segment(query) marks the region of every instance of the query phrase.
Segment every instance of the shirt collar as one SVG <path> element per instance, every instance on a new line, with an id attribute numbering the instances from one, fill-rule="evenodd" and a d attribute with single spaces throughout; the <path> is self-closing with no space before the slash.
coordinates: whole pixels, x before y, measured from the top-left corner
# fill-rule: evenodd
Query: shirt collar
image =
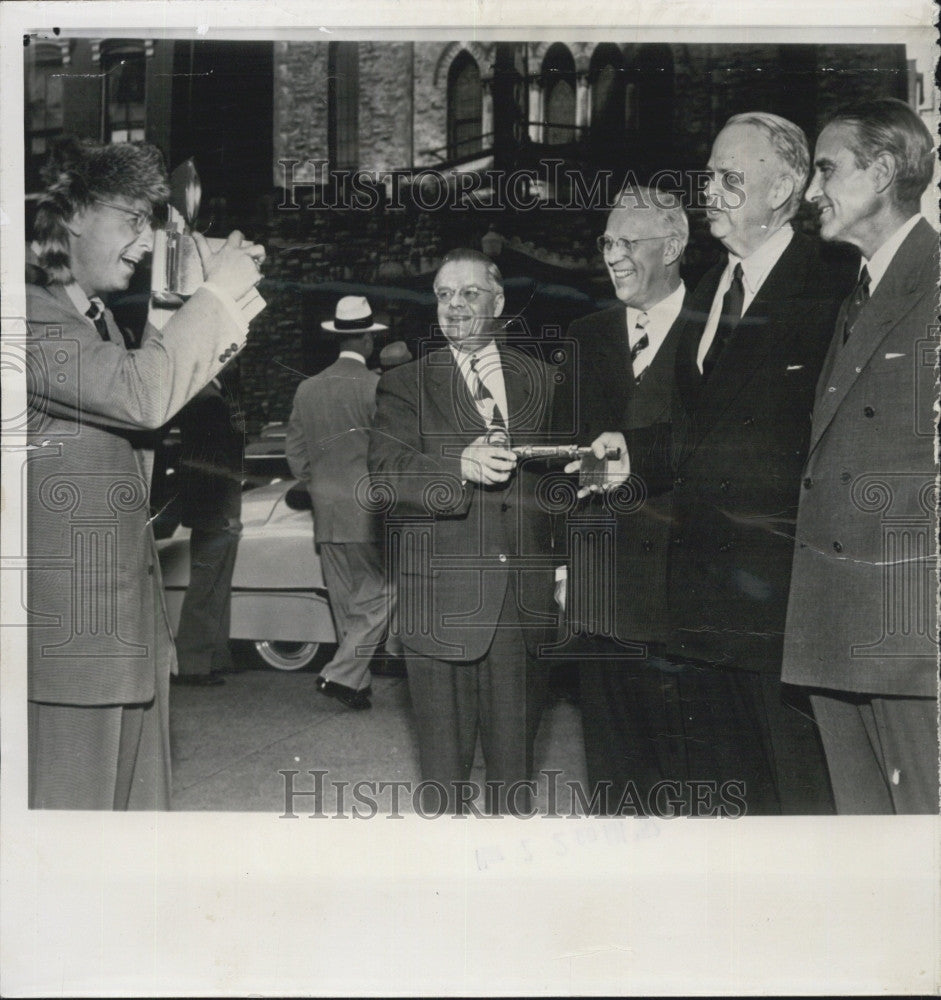
<path id="1" fill-rule="evenodd" d="M 468 352 L 462 351 L 453 345 L 449 345 L 456 363 L 466 378 L 470 369 L 471 363 L 474 358 L 478 359 L 478 367 L 481 367 L 479 362 L 488 357 L 495 355 L 499 362 L 499 352 L 495 340 L 493 339 L 472 352 Z"/>
<path id="2" fill-rule="evenodd" d="M 794 233 L 790 223 L 786 224 L 776 231 L 758 248 L 745 258 L 729 253 L 727 273 L 731 274 L 737 264 L 742 264 L 743 284 L 749 296 L 754 298 L 768 274 L 778 261 L 792 240 Z"/>
<path id="3" fill-rule="evenodd" d="M 901 226 L 876 250 L 871 259 L 867 262 L 864 257 L 860 263 L 860 270 L 866 265 L 870 278 L 869 290 L 871 295 L 886 272 L 900 246 L 921 218 L 920 213 L 916 213 Z"/>
<path id="4" fill-rule="evenodd" d="M 366 364 L 365 358 L 357 352 L 349 350 L 340 350 L 338 357 L 341 358 L 347 358 L 358 361 L 364 365 Z"/>
<path id="5" fill-rule="evenodd" d="M 675 322 L 681 310 L 685 294 L 685 284 L 681 281 L 679 286 L 666 297 L 645 311 L 631 307 L 627 307 L 627 319 L 629 339 L 632 345 L 635 341 L 634 333 L 638 316 L 646 312 L 647 318 L 646 332 L 652 343 L 654 338 L 663 339 Z"/>
<path id="6" fill-rule="evenodd" d="M 103 301 L 97 295 L 89 298 L 77 283 L 73 281 L 63 286 L 66 293 L 76 308 L 82 315 L 87 317 L 88 310 L 93 304 L 97 309 L 99 315 L 103 315 L 105 308 Z"/>

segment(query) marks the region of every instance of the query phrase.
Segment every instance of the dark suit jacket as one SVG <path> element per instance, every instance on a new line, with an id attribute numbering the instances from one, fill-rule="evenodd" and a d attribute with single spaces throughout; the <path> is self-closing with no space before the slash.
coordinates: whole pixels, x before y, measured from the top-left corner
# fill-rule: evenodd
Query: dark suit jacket
<path id="1" fill-rule="evenodd" d="M 221 388 L 211 381 L 183 408 L 175 421 L 181 431 L 181 447 L 178 473 L 182 524 L 188 527 L 206 530 L 224 530 L 233 522 L 238 522 L 241 514 L 241 483 L 243 472 L 244 432 L 237 400 L 232 397 L 233 390 L 226 381 Z"/>
<path id="2" fill-rule="evenodd" d="M 666 571 L 670 537 L 670 496 L 662 495 L 642 497 L 632 510 L 615 513 L 602 496 L 585 502 L 568 520 L 569 562 L 568 601 L 573 632 L 607 633 L 622 641 L 656 642 L 666 640 Z M 688 293 L 681 311 L 639 384 L 633 380 L 623 304 L 577 320 L 567 331 L 574 344 L 574 361 L 565 381 L 573 388 L 572 394 L 559 393 L 554 424 L 559 430 L 558 442 L 567 440 L 562 428 L 569 422 L 577 430 L 571 439 L 577 444 L 588 444 L 601 433 L 616 428 L 631 429 L 669 421 L 674 377 L 674 366 L 677 343 L 687 320 Z M 596 541 L 613 532 L 614 562 L 613 595 L 602 564 Z"/>
<path id="3" fill-rule="evenodd" d="M 676 656 L 773 673 L 780 669 L 801 469 L 808 446 L 814 389 L 839 305 L 854 280 L 846 268 L 832 267 L 822 260 L 817 243 L 797 232 L 755 297 L 705 385 L 695 363 L 701 335 L 725 264 L 721 262 L 706 274 L 695 291 L 691 307 L 694 318 L 684 330 L 677 350 L 671 434 L 640 432 L 640 439 L 630 442 L 634 470 L 648 475 L 652 488 L 663 483 L 664 469 L 672 470 L 673 536 L 670 551 L 668 598 L 671 625 L 670 652 Z"/>
<path id="4" fill-rule="evenodd" d="M 542 472 L 536 463 L 522 460 L 507 484 L 487 488 L 461 479 L 460 456 L 464 448 L 486 430 L 449 347 L 432 351 L 417 361 L 390 370 L 381 377 L 376 396 L 376 418 L 370 434 L 368 459 L 376 504 L 385 506 L 387 555 L 398 584 L 398 605 L 392 625 L 409 651 L 444 659 L 475 660 L 489 649 L 511 581 L 528 647 L 534 652 L 553 635 L 557 622 L 553 598 L 554 576 L 549 506 L 542 494 Z M 512 347 L 500 348 L 507 397 L 509 430 L 514 444 L 547 443 L 553 385 L 547 367 L 537 356 Z"/>
<path id="5" fill-rule="evenodd" d="M 803 477 L 784 654 L 784 680 L 794 683 L 873 694 L 934 697 L 937 693 L 937 544 L 935 506 L 934 416 L 936 351 L 938 346 L 938 234 L 922 219 L 905 239 L 859 317 L 845 347 L 842 342 L 843 313 L 839 316 L 829 353 L 817 388 L 809 455 Z"/>
<path id="6" fill-rule="evenodd" d="M 333 543 L 379 541 L 382 528 L 375 513 L 364 501 L 363 491 L 368 488 L 367 455 L 367 433 L 375 412 L 375 397 L 378 375 L 354 359 L 341 357 L 325 370 L 301 383 L 296 392 L 286 438 L 286 452 L 292 471 L 311 493 L 316 541 Z"/>

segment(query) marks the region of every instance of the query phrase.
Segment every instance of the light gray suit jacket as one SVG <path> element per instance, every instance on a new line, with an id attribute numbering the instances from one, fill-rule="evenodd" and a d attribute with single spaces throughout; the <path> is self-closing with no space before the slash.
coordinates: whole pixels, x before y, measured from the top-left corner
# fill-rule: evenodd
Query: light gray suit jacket
<path id="1" fill-rule="evenodd" d="M 845 346 L 842 341 L 844 307 L 817 387 L 809 454 L 803 474 L 784 650 L 783 680 L 791 683 L 879 695 L 935 696 L 937 692 L 937 592 L 934 435 L 935 368 L 938 344 L 938 234 L 922 219 L 905 239 L 859 317 Z"/>
<path id="2" fill-rule="evenodd" d="M 202 288 L 159 331 L 148 325 L 139 350 L 128 351 L 110 313 L 105 313 L 111 339 L 104 342 L 92 323 L 79 313 L 62 286 L 27 286 L 29 445 L 26 490 L 28 522 L 29 699 L 37 701 L 76 705 L 135 704 L 154 698 L 155 667 L 170 670 L 174 656 L 149 514 L 148 496 L 152 459 L 150 431 L 160 427 L 206 384 L 245 343 L 245 335 L 218 296 Z"/>
<path id="3" fill-rule="evenodd" d="M 293 474 L 308 487 L 312 500 L 315 534 L 317 542 L 379 542 L 382 528 L 376 515 L 368 507 L 367 435 L 375 412 L 375 396 L 379 376 L 354 359 L 341 357 L 324 371 L 302 382 L 296 392 L 286 439 L 286 453 Z"/>

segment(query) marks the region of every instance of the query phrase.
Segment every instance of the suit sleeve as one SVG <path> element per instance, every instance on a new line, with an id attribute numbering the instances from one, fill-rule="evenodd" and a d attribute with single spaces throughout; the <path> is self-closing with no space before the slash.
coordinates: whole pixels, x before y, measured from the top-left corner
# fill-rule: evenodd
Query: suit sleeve
<path id="1" fill-rule="evenodd" d="M 215 293 L 203 287 L 159 331 L 148 324 L 140 349 L 128 351 L 116 343 L 101 340 L 94 329 L 73 311 L 68 311 L 45 292 L 29 296 L 29 353 L 35 377 L 27 383 L 30 404 L 55 417 L 126 429 L 158 429 L 196 395 L 245 344 L 245 333 Z M 71 359 L 65 368 L 62 356 Z"/>
<path id="2" fill-rule="evenodd" d="M 310 462 L 300 415 L 299 390 L 295 395 L 291 413 L 286 432 L 285 451 L 290 469 L 295 478 L 306 486 L 310 480 Z"/>
<path id="3" fill-rule="evenodd" d="M 443 446 L 444 439 L 424 441 L 421 433 L 417 366 L 409 365 L 385 374 L 380 378 L 376 391 L 376 415 L 369 434 L 368 465 L 374 489 L 388 489 L 395 513 L 437 517 L 452 517 L 466 515 L 473 486 L 462 483 L 460 456 L 450 454 Z"/>

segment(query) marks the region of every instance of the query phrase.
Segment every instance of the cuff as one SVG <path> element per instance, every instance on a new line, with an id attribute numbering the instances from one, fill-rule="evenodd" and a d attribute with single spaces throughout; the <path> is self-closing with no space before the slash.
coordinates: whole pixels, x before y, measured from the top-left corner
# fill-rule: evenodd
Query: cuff
<path id="1" fill-rule="evenodd" d="M 210 281 L 206 281 L 201 287 L 210 291 L 222 304 L 238 328 L 241 334 L 243 339 L 247 337 L 248 329 L 248 320 L 235 300 L 225 291 Z"/>
<path id="2" fill-rule="evenodd" d="M 560 565 L 555 568 L 555 582 L 559 582 L 567 579 L 567 565 Z"/>

